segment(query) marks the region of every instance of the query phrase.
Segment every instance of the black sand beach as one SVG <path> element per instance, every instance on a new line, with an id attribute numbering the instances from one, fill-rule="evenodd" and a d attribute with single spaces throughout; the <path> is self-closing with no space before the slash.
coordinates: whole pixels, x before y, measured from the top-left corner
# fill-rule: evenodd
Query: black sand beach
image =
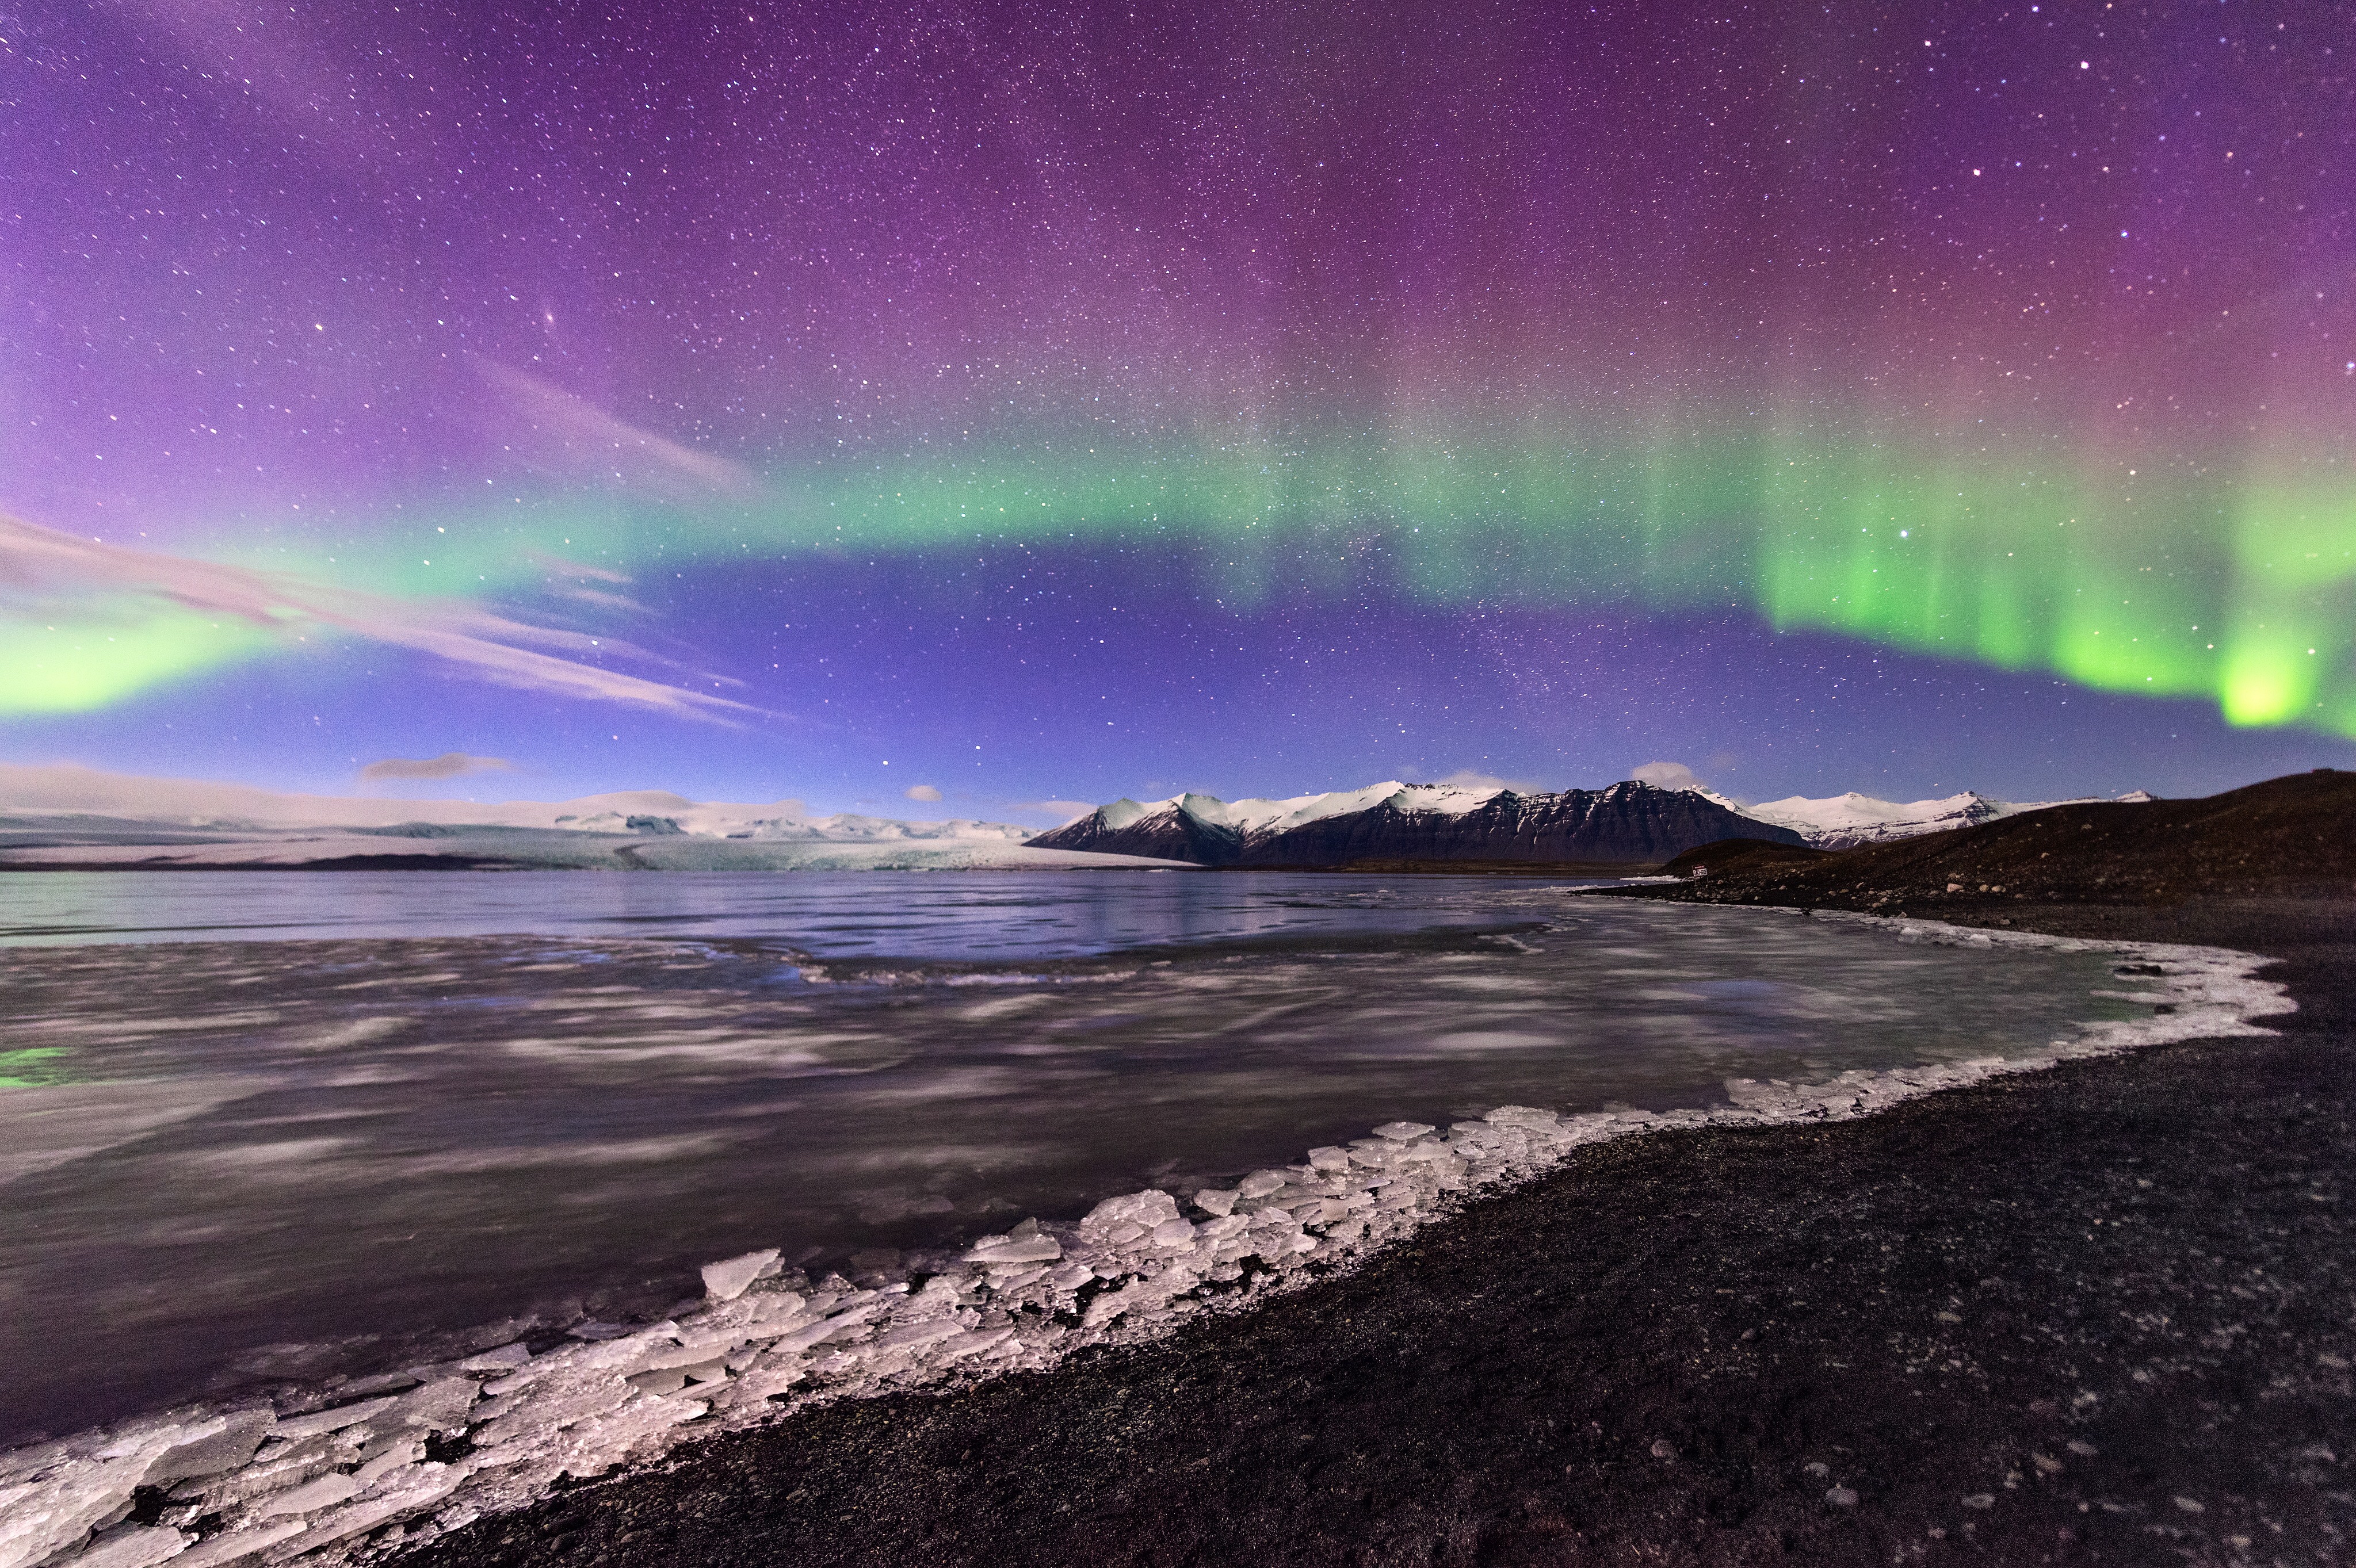
<path id="1" fill-rule="evenodd" d="M 2356 1527 L 2356 1128 L 2348 1040 L 2356 1018 L 2356 899 L 2320 895 L 2318 863 L 2219 852 L 2245 892 L 2184 885 L 2171 856 L 2179 901 L 2155 901 L 2147 878 L 2106 869 L 2099 899 L 1958 895 L 1909 912 L 2067 934 L 2218 944 L 2271 955 L 2300 1005 L 2273 1038 L 2186 1043 L 1938 1094 L 1869 1119 L 1813 1128 L 1668 1133 L 1581 1149 L 1556 1174 L 1434 1224 L 1364 1267 L 1245 1316 L 1200 1321 L 1164 1343 L 945 1393 L 848 1403 L 688 1450 L 666 1469 L 566 1491 L 527 1511 L 485 1520 L 402 1559 L 418 1568 L 521 1563 L 2349 1563 Z M 1915 844 L 1911 865 L 1944 891 L 1944 860 L 2006 823 Z M 2338 832 L 2343 774 L 2288 819 Z M 1802 868 L 1829 906 L 1846 856 Z"/>

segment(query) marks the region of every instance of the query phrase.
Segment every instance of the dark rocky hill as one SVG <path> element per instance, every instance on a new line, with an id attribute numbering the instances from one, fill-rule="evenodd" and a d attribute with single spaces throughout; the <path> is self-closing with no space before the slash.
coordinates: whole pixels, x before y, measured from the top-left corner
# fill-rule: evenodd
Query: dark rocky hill
<path id="1" fill-rule="evenodd" d="M 2319 769 L 2202 798 L 2060 805 L 1956 830 L 1812 857 L 1730 846 L 1697 850 L 1673 860 L 1667 869 L 1694 880 L 1655 894 L 1702 901 L 1793 904 L 1910 913 L 1917 916 L 1999 919 L 2008 907 L 2054 901 L 2164 904 L 2218 895 L 2304 893 L 2345 898 L 2356 884 L 2356 773 Z"/>

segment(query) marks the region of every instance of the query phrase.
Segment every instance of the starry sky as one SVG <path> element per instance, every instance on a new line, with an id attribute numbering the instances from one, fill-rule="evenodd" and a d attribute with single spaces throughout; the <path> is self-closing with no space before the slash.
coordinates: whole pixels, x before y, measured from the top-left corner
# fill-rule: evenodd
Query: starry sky
<path id="1" fill-rule="evenodd" d="M 0 755 L 343 794 L 386 758 L 495 757 L 505 769 L 390 770 L 402 792 L 553 798 L 613 788 L 1033 822 L 1122 793 L 1301 794 L 1396 776 L 1591 786 L 1675 759 L 1733 795 L 2199 793 L 2304 766 L 2356 764 L 2356 28 L 2341 7 L 2239 0 L 1970 5 L 1363 4 L 451 5 L 444 0 L 0 0 Z"/>

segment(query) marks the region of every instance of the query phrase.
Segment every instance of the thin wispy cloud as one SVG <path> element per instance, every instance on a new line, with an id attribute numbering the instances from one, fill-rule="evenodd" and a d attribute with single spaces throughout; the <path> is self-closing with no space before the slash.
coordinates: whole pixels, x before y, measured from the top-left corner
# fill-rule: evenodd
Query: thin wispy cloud
<path id="1" fill-rule="evenodd" d="M 759 496 L 764 485 L 749 466 L 636 427 L 551 382 L 479 357 L 472 361 L 473 366 L 541 435 L 550 456 L 562 459 L 562 466 L 679 505 L 747 500 Z"/>
<path id="2" fill-rule="evenodd" d="M 680 716 L 720 721 L 763 711 L 726 698 L 607 669 L 590 659 L 649 656 L 626 643 L 520 623 L 459 602 L 403 599 L 321 584 L 296 576 L 105 544 L 0 514 L 0 595 L 16 600 L 19 613 L 59 613 L 61 601 L 112 596 L 143 597 L 238 621 L 286 639 L 318 632 L 341 633 L 421 651 L 497 684 L 566 698 L 627 704 Z M 698 675 L 699 683 L 715 687 L 739 684 Z"/>
<path id="3" fill-rule="evenodd" d="M 513 764 L 506 759 L 473 755 L 453 751 L 427 759 L 386 758 L 366 764 L 357 771 L 360 781 L 444 779 L 489 773 L 512 771 Z"/>
<path id="4" fill-rule="evenodd" d="M 1468 789 L 1511 790 L 1518 794 L 1528 794 L 1539 791 L 1543 787 L 1531 782 L 1510 780 L 1473 769 L 1461 769 L 1432 782 L 1438 784 Z"/>
<path id="5" fill-rule="evenodd" d="M 1057 817 L 1060 825 L 1088 815 L 1098 808 L 1088 802 L 1048 799 L 1009 803 L 1007 809 L 1018 812 L 1044 814 Z"/>

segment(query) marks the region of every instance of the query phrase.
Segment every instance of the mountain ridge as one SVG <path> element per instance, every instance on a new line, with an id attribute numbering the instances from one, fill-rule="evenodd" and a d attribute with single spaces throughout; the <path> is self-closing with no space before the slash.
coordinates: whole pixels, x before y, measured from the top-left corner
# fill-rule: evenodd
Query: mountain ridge
<path id="1" fill-rule="evenodd" d="M 1025 842 L 1031 848 L 1150 856 L 1210 866 L 1328 868 L 1360 862 L 1504 862 L 1632 868 L 1662 864 L 1690 848 L 1734 837 L 1803 845 L 1801 834 L 1747 816 L 1697 791 L 1665 789 L 1630 779 L 1596 791 L 1523 792 L 1387 783 L 1365 789 L 1278 801 L 1226 802 L 1194 794 L 1145 805 L 1124 798 Z"/>

